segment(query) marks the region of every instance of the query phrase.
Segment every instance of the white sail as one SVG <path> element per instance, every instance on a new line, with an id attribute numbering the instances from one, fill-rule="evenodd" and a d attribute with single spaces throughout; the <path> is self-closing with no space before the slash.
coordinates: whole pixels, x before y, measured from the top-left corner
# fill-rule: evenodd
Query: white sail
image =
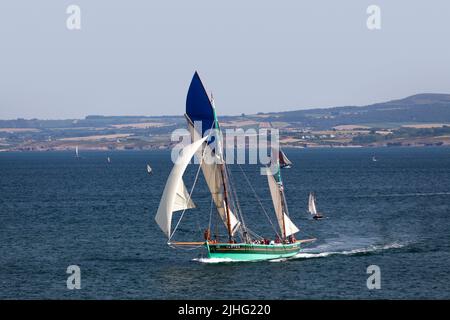
<path id="1" fill-rule="evenodd" d="M 204 161 L 201 165 L 202 171 L 203 173 L 214 202 L 220 216 L 226 227 L 228 226 L 227 219 L 227 212 L 222 189 L 222 178 L 220 172 L 220 168 L 218 168 L 218 164 L 208 164 Z M 236 217 L 230 209 L 228 209 L 229 213 L 229 217 L 231 230 L 230 232 L 233 236 L 238 229 L 240 223 Z M 206 148 L 210 148 L 207 145 Z"/>
<path id="2" fill-rule="evenodd" d="M 182 177 L 188 165 L 195 153 L 201 146 L 206 139 L 206 136 L 205 138 L 198 140 L 182 149 L 178 158 L 167 180 L 159 206 L 155 219 L 162 231 L 170 238 L 171 234 L 171 225 L 173 212 L 192 208 L 196 206 L 195 205 L 190 198 L 187 190 L 183 182 Z"/>
<path id="3" fill-rule="evenodd" d="M 79 156 L 78 146 L 76 146 L 75 151 L 77 159 Z"/>
<path id="4" fill-rule="evenodd" d="M 284 166 L 288 166 L 292 165 L 292 163 L 287 157 L 285 153 L 281 150 L 279 150 L 279 154 L 280 160 L 279 158 L 280 164 L 280 165 Z"/>
<path id="5" fill-rule="evenodd" d="M 291 220 L 286 214 L 283 209 L 282 202 L 282 198 L 278 184 L 275 180 L 269 169 L 267 174 L 270 191 L 277 219 L 280 229 L 283 235 L 285 229 L 285 237 L 287 237 L 299 231 L 299 230 Z"/>
<path id="6" fill-rule="evenodd" d="M 309 194 L 308 209 L 311 215 L 316 215 L 317 213 L 315 202 L 315 198 L 313 193 L 311 193 Z"/>
<path id="7" fill-rule="evenodd" d="M 148 163 L 147 165 L 147 172 L 150 173 L 152 172 L 152 169 Z"/>
<path id="8" fill-rule="evenodd" d="M 219 167 L 220 164 L 214 161 L 203 161 L 201 164 L 201 168 L 209 189 L 218 212 L 224 224 L 228 229 L 227 216 L 227 211 L 224 199 L 223 188 L 223 182 L 221 174 L 221 170 Z M 236 217 L 232 211 L 228 209 L 229 213 L 229 217 L 231 230 L 230 231 L 231 235 L 234 235 L 239 228 L 240 222 Z M 188 126 L 190 130 L 192 139 L 200 136 L 200 134 L 196 131 L 188 119 Z M 212 154 L 211 148 L 205 143 L 204 149 L 206 147 L 205 154 Z M 207 163 L 212 162 L 214 163 Z"/>

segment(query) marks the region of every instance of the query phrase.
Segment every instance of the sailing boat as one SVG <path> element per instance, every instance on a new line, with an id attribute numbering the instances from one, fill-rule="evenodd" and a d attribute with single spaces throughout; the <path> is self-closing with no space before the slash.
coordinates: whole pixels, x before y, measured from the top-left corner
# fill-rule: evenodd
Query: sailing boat
<path id="1" fill-rule="evenodd" d="M 323 216 L 317 211 L 315 201 L 315 194 L 312 192 L 310 192 L 309 196 L 308 205 L 308 209 L 309 213 L 313 216 L 313 219 L 318 220 L 323 218 Z"/>
<path id="2" fill-rule="evenodd" d="M 208 258 L 218 258 L 227 261 L 252 261 L 267 260 L 292 257 L 299 252 L 303 243 L 314 241 L 315 239 L 296 240 L 294 236 L 299 230 L 289 217 L 280 169 L 278 153 L 273 153 L 274 157 L 267 177 L 280 233 L 274 229 L 277 234 L 277 241 L 266 239 L 257 235 L 249 229 L 244 220 L 242 211 L 238 201 L 230 172 L 224 160 L 221 131 L 217 117 L 214 102 L 207 94 L 197 72 L 193 76 L 188 92 L 186 103 L 186 119 L 193 143 L 182 148 L 166 183 L 155 219 L 158 225 L 168 238 L 168 245 L 173 246 L 202 246 L 206 248 Z M 204 218 L 211 223 L 203 233 L 204 241 L 176 242 L 172 240 L 175 232 L 183 217 L 185 211 L 196 207 L 191 198 L 201 168 L 212 198 L 212 203 L 217 211 L 218 219 Z M 190 193 L 183 182 L 183 175 L 188 165 L 196 153 L 200 164 Z M 217 231 L 222 221 L 227 233 L 225 240 Z M 173 213 L 181 210 L 178 221 L 172 229 L 172 223 Z M 210 235 L 213 220 L 218 220 L 214 236 Z M 205 155 L 211 156 L 210 161 L 205 161 Z M 216 144 L 211 143 L 213 137 Z M 201 121 L 201 126 L 196 125 Z"/>
<path id="3" fill-rule="evenodd" d="M 147 168 L 148 175 L 149 174 L 153 173 L 152 172 L 152 169 L 150 165 L 148 163 L 146 168 Z"/>
<path id="4" fill-rule="evenodd" d="M 75 148 L 75 156 L 78 160 L 80 158 L 79 155 L 79 150 L 77 145 Z"/>
<path id="5" fill-rule="evenodd" d="M 107 162 L 110 163 L 111 163 L 111 161 L 110 157 L 107 157 Z"/>
<path id="6" fill-rule="evenodd" d="M 292 163 L 287 157 L 284 152 L 280 149 L 279 152 L 279 157 L 280 167 L 283 169 L 288 169 L 292 167 Z"/>
<path id="7" fill-rule="evenodd" d="M 372 159 L 373 162 L 376 162 L 377 160 L 375 156 L 373 156 Z"/>

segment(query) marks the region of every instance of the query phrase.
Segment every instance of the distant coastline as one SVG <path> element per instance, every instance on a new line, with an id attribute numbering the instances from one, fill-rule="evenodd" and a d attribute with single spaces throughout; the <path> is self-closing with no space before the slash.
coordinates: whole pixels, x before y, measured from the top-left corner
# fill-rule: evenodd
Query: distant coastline
<path id="1" fill-rule="evenodd" d="M 280 143 L 283 147 L 300 148 L 328 148 L 381 147 L 400 146 L 405 147 L 446 146 L 450 145 L 450 94 L 419 94 L 401 99 L 365 106 L 350 106 L 267 113 L 233 116 L 223 116 L 219 120 L 223 129 L 239 128 L 244 130 L 251 129 L 256 130 L 274 128 L 280 131 Z M 115 150 L 150 150 L 170 148 L 177 143 L 170 141 L 171 133 L 176 129 L 185 127 L 185 120 L 183 116 L 101 116 L 95 115 L 80 119 L 52 120 L 26 119 L 0 120 L 0 151 L 65 151 L 74 150 L 77 145 L 80 150 L 110 151 Z"/>

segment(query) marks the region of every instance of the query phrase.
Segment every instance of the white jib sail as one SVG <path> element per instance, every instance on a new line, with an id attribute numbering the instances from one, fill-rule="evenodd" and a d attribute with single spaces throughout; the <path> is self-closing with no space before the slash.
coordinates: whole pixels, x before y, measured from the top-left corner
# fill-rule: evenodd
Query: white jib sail
<path id="1" fill-rule="evenodd" d="M 182 177 L 187 167 L 195 153 L 201 146 L 207 137 L 205 138 L 198 140 L 182 149 L 178 158 L 167 180 L 159 206 L 155 219 L 162 231 L 170 238 L 171 234 L 171 225 L 173 212 L 192 208 L 196 206 L 189 197 L 189 193 L 184 184 Z"/>
<path id="2" fill-rule="evenodd" d="M 269 187 L 273 203 L 279 226 L 282 233 L 283 233 L 283 219 L 284 217 L 285 236 L 287 237 L 299 231 L 299 230 L 287 215 L 283 212 L 282 201 L 280 193 L 279 187 L 272 174 L 271 174 L 269 170 L 267 175 L 268 179 Z"/>
<path id="3" fill-rule="evenodd" d="M 308 209 L 311 215 L 316 215 L 317 213 L 316 207 L 315 205 L 315 201 L 313 193 L 311 193 L 309 194 Z"/>

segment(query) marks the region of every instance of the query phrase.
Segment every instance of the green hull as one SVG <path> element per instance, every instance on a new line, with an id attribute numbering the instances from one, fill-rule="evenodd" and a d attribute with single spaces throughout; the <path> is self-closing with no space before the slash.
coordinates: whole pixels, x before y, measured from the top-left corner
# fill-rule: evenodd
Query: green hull
<path id="1" fill-rule="evenodd" d="M 276 244 L 272 245 L 250 244 L 243 243 L 235 244 L 222 243 L 218 244 L 205 243 L 208 251 L 208 258 L 215 258 L 236 261 L 253 261 L 270 260 L 282 258 L 288 258 L 296 255 L 301 250 L 300 242 L 289 244 Z"/>

